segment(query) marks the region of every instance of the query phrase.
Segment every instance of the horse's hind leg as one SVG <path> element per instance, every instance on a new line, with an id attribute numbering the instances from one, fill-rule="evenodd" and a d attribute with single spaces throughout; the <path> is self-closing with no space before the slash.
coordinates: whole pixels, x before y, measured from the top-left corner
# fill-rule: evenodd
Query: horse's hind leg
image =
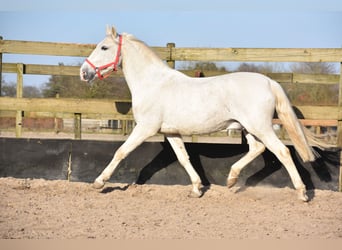
<path id="1" fill-rule="evenodd" d="M 229 188 L 233 187 L 236 183 L 239 175 L 242 169 L 253 160 L 262 153 L 264 152 L 265 148 L 264 144 L 256 140 L 254 136 L 250 134 L 247 134 L 246 137 L 247 140 L 249 145 L 249 152 L 232 166 L 229 175 L 227 179 L 227 184 L 228 188 Z"/>
<path id="2" fill-rule="evenodd" d="M 115 153 L 113 158 L 112 160 L 103 171 L 96 179 L 93 185 L 93 187 L 99 189 L 104 187 L 106 181 L 108 181 L 119 164 L 124 158 L 144 141 L 151 136 L 152 136 L 156 133 L 157 129 L 148 129 L 148 126 L 145 126 L 138 124 L 137 125 L 133 130 L 131 134 L 128 138 L 120 147 Z"/>
<path id="3" fill-rule="evenodd" d="M 303 201 L 308 201 L 308 198 L 306 194 L 306 188 L 302 180 L 292 159 L 291 156 L 289 149 L 281 142 L 275 134 L 273 130 L 271 129 L 267 134 L 264 130 L 260 135 L 260 139 L 272 153 L 274 153 L 287 170 L 289 174 L 293 184 L 295 188 L 298 192 L 298 198 L 302 200 Z"/>
<path id="4" fill-rule="evenodd" d="M 201 197 L 202 195 L 202 191 L 200 190 L 202 183 L 201 185 L 201 180 L 199 176 L 191 164 L 183 141 L 180 135 L 168 135 L 166 136 L 172 147 L 181 165 L 183 166 L 190 177 L 192 184 L 193 187 L 192 192 L 192 197 Z"/>

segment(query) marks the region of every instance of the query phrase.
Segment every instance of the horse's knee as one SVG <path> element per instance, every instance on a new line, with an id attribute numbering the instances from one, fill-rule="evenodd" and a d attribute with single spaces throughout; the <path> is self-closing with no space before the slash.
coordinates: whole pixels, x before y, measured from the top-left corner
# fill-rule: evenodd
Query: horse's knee
<path id="1" fill-rule="evenodd" d="M 115 152 L 114 157 L 114 161 L 120 161 L 126 158 L 128 154 L 129 153 L 125 152 L 126 151 L 120 148 Z"/>

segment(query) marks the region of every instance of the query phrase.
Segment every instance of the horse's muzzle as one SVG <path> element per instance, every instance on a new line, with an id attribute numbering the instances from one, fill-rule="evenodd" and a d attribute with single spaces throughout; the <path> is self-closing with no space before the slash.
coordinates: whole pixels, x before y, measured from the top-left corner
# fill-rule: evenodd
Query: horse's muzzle
<path id="1" fill-rule="evenodd" d="M 93 71 L 93 70 L 86 67 L 84 68 L 82 67 L 80 71 L 80 78 L 83 82 L 84 81 L 90 82 L 94 80 L 96 73 L 95 75 L 95 71 Z"/>

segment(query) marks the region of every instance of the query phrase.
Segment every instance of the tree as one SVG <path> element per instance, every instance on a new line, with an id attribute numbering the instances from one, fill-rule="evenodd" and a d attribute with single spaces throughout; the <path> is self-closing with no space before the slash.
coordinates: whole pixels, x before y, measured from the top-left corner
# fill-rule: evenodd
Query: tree
<path id="1" fill-rule="evenodd" d="M 17 96 L 16 95 L 16 84 L 14 83 L 8 83 L 4 81 L 2 81 L 2 96 L 13 97 Z"/>
<path id="2" fill-rule="evenodd" d="M 2 96 L 13 97 L 17 96 L 16 95 L 16 83 L 12 82 L 8 83 L 4 81 L 2 83 Z M 23 97 L 30 98 L 34 98 L 41 97 L 41 93 L 40 89 L 34 86 L 24 86 L 23 89 Z"/>
<path id="3" fill-rule="evenodd" d="M 222 66 L 223 67 L 218 67 L 216 63 L 212 62 L 192 62 L 194 61 L 186 63 L 183 67 L 180 67 L 187 70 L 191 70 L 208 71 L 226 71 L 226 68 Z"/>
<path id="4" fill-rule="evenodd" d="M 267 73 L 284 72 L 282 64 L 270 63 L 246 63 L 244 62 L 239 65 L 236 70 L 238 72 L 252 72 L 263 73 L 263 74 Z"/>
<path id="5" fill-rule="evenodd" d="M 292 86 L 289 86 L 288 91 L 289 95 L 293 101 L 299 104 L 312 104 L 312 103 L 324 105 L 335 105 L 338 101 L 338 86 L 334 85 L 314 84 L 307 85 L 301 84 L 292 84 Z M 304 74 L 333 74 L 337 72 L 337 68 L 334 63 L 322 62 L 303 62 L 301 63 L 294 63 L 290 65 L 290 68 L 293 73 Z"/>
<path id="6" fill-rule="evenodd" d="M 34 98 L 41 97 L 41 93 L 40 89 L 34 86 L 24 86 L 23 89 L 23 97 L 30 98 Z"/>
<path id="7" fill-rule="evenodd" d="M 103 80 L 95 80 L 93 83 L 89 84 L 80 80 L 79 76 L 51 76 L 48 82 L 46 82 L 44 87 L 42 91 L 44 97 L 55 97 L 57 93 L 61 98 L 105 98 L 126 99 L 130 99 L 130 93 L 127 85 L 123 77 L 110 77 Z"/>
<path id="8" fill-rule="evenodd" d="M 304 62 L 300 63 L 294 63 L 290 65 L 290 67 L 291 71 L 295 73 L 312 74 L 330 74 L 337 73 L 337 70 L 335 64 L 326 62 Z"/>

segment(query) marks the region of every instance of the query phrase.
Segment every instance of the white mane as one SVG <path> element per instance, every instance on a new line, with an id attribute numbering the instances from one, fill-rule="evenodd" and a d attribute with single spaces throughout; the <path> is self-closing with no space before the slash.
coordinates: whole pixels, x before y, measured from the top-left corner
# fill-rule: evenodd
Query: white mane
<path id="1" fill-rule="evenodd" d="M 144 59 L 148 61 L 153 62 L 153 64 L 159 64 L 165 66 L 167 66 L 153 50 L 142 41 L 138 39 L 133 35 L 131 34 L 123 33 L 124 38 L 134 46 L 136 50 L 136 52 L 140 54 Z"/>

